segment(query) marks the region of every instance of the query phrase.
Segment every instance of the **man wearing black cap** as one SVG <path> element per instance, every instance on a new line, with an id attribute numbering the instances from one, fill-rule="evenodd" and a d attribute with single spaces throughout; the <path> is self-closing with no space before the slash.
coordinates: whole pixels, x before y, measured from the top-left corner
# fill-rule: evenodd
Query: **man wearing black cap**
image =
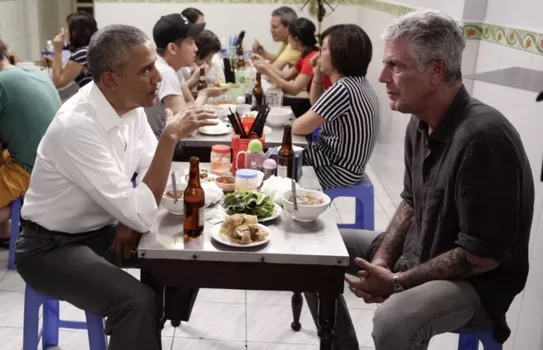
<path id="1" fill-rule="evenodd" d="M 163 125 L 163 119 L 165 108 L 169 108 L 175 114 L 187 106 L 183 92 L 184 82 L 180 80 L 177 71 L 184 67 L 188 67 L 192 65 L 196 56 L 197 48 L 195 41 L 195 36 L 201 33 L 205 27 L 205 23 L 193 24 L 185 17 L 177 12 L 162 17 L 158 20 L 153 29 L 153 36 L 157 49 L 156 67 L 161 74 L 162 78 L 157 94 L 158 103 L 153 107 L 146 110 L 149 122 L 155 135 L 159 136 Z M 200 91 L 194 104 L 203 105 L 208 97 L 218 96 L 224 93 L 227 89 L 211 87 Z"/>

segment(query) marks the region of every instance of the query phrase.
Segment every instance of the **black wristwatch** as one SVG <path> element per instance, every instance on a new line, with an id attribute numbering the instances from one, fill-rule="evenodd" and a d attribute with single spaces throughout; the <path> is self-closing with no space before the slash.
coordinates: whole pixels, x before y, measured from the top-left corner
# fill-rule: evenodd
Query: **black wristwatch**
<path id="1" fill-rule="evenodd" d="M 394 292 L 397 293 L 404 291 L 404 289 L 401 285 L 399 281 L 399 277 L 401 273 L 402 272 L 398 272 L 393 275 L 393 282 Z"/>

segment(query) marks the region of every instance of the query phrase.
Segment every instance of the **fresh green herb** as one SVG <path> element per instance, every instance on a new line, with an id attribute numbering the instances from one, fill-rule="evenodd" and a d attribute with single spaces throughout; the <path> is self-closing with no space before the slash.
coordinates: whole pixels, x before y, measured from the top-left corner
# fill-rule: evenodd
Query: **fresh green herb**
<path id="1" fill-rule="evenodd" d="M 228 215 L 239 214 L 255 215 L 260 219 L 272 216 L 275 210 L 275 206 L 272 198 L 260 192 L 243 190 L 227 194 L 224 199 L 223 205 Z"/>

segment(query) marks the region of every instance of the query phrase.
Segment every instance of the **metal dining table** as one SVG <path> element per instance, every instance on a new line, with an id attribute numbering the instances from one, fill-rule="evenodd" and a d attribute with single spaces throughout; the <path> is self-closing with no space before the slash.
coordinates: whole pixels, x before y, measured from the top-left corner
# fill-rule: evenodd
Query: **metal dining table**
<path id="1" fill-rule="evenodd" d="M 150 232 L 142 236 L 138 249 L 142 281 L 155 291 L 157 310 L 157 329 L 161 329 L 165 321 L 163 312 L 165 287 L 211 288 L 290 291 L 296 292 L 293 298 L 294 323 L 290 327 L 299 331 L 299 314 L 303 305 L 299 292 L 317 292 L 319 297 L 318 315 L 320 344 L 320 350 L 332 350 L 334 329 L 336 321 L 336 308 L 337 300 L 344 287 L 344 275 L 349 262 L 349 256 L 337 226 L 331 208 L 323 214 L 315 221 L 310 223 L 297 222 L 285 211 L 275 220 L 265 223 L 271 233 L 270 241 L 261 246 L 248 248 L 237 248 L 222 244 L 212 239 L 211 232 L 214 225 L 220 225 L 219 221 L 224 212 L 219 204 L 206 209 L 204 232 L 202 236 L 191 240 L 185 240 L 183 236 L 183 217 L 171 215 L 161 207 L 158 220 Z M 304 188 L 315 188 L 318 181 L 312 168 L 305 166 L 303 176 L 298 183 Z M 172 170 L 181 172 L 188 167 L 188 163 L 173 163 Z M 156 336 L 160 342 L 160 330 Z"/>

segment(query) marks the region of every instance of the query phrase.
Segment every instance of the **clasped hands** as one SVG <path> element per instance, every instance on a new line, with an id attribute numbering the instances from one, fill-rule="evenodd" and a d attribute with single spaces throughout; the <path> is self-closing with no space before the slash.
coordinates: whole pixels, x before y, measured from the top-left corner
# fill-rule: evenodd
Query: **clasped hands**
<path id="1" fill-rule="evenodd" d="M 350 290 L 357 296 L 364 299 L 365 303 L 381 303 L 394 293 L 393 278 L 393 273 L 385 263 L 381 261 L 375 261 L 371 263 L 361 258 L 355 258 L 355 262 L 360 268 L 358 274 L 358 278 L 347 275 L 344 277 L 349 286 Z"/>

